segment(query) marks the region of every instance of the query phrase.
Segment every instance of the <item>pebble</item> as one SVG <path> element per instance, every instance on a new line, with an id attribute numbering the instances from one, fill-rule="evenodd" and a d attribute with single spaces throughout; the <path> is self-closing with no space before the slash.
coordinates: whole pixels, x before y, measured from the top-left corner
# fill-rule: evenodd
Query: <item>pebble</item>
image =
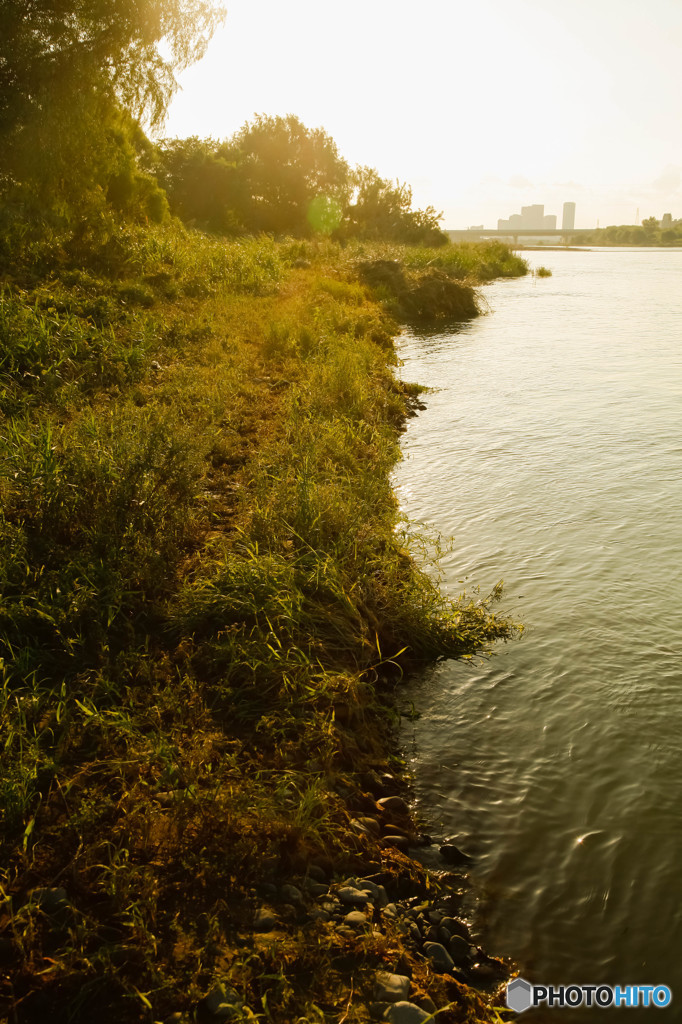
<path id="1" fill-rule="evenodd" d="M 370 817 L 363 816 L 358 819 L 359 823 L 364 826 L 367 831 L 376 836 L 380 835 L 381 829 L 377 820 Z"/>
<path id="2" fill-rule="evenodd" d="M 388 902 L 388 897 L 384 886 L 376 883 L 370 879 L 350 878 L 346 880 L 346 884 L 371 895 L 372 902 L 378 905 L 380 908 L 386 906 Z"/>
<path id="3" fill-rule="evenodd" d="M 368 892 L 359 889 L 353 886 L 344 886 L 338 890 L 337 896 L 342 903 L 362 905 L 366 904 L 369 900 Z"/>
<path id="4" fill-rule="evenodd" d="M 368 879 L 360 879 L 356 877 L 351 877 L 346 880 L 346 885 L 357 888 L 359 890 L 371 894 L 372 898 L 375 898 L 379 892 L 379 885 Z"/>
<path id="5" fill-rule="evenodd" d="M 217 984 L 201 1001 L 200 1005 L 206 1013 L 210 1015 L 216 1020 L 228 1020 L 237 1016 L 241 1017 L 241 1002 L 237 993 L 233 990 Z"/>
<path id="6" fill-rule="evenodd" d="M 350 911 L 344 918 L 344 923 L 349 926 L 355 928 L 364 928 L 367 923 L 367 915 L 359 911 Z"/>
<path id="7" fill-rule="evenodd" d="M 473 982 L 485 985 L 499 980 L 499 973 L 487 964 L 475 963 L 469 970 L 469 974 Z"/>
<path id="8" fill-rule="evenodd" d="M 403 975 L 380 972 L 376 975 L 375 994 L 376 1001 L 382 1001 L 392 1003 L 405 1000 L 409 992 L 411 982 L 409 977 Z"/>
<path id="9" fill-rule="evenodd" d="M 423 947 L 425 956 L 429 958 L 433 966 L 442 973 L 449 972 L 455 965 L 452 957 L 442 944 L 434 942 L 425 942 Z"/>
<path id="10" fill-rule="evenodd" d="M 328 886 L 325 884 L 308 880 L 305 884 L 306 891 L 314 897 L 317 897 L 327 895 L 328 891 Z"/>
<path id="11" fill-rule="evenodd" d="M 286 884 L 281 887 L 280 892 L 281 899 L 286 903 L 297 906 L 303 902 L 303 896 L 301 891 L 297 887 L 290 884 Z"/>
<path id="12" fill-rule="evenodd" d="M 407 804 L 401 797 L 395 796 L 389 796 L 378 799 L 377 804 L 381 810 L 396 814 L 403 816 L 409 816 L 409 808 Z"/>
<path id="13" fill-rule="evenodd" d="M 385 791 L 382 783 L 375 771 L 369 771 L 362 776 L 362 784 L 365 789 L 371 792 L 376 796 L 388 795 Z"/>
<path id="14" fill-rule="evenodd" d="M 266 908 L 262 908 L 256 912 L 254 920 L 254 930 L 258 932 L 266 932 L 271 931 L 277 926 L 277 919 L 273 912 Z"/>
<path id="15" fill-rule="evenodd" d="M 409 851 L 409 841 L 407 837 L 395 835 L 387 835 L 383 837 L 383 842 L 384 846 L 395 848 L 405 852 Z"/>
<path id="16" fill-rule="evenodd" d="M 393 823 L 384 824 L 382 831 L 387 835 L 391 835 L 402 836 L 409 839 L 411 834 L 405 829 L 401 828 Z"/>
<path id="17" fill-rule="evenodd" d="M 368 836 L 372 834 L 368 828 L 357 818 L 350 819 L 350 826 L 356 831 Z"/>
<path id="18" fill-rule="evenodd" d="M 310 918 L 313 920 L 319 920 L 325 922 L 331 921 L 331 915 L 325 910 L 321 908 L 313 908 L 310 912 Z"/>
<path id="19" fill-rule="evenodd" d="M 441 927 L 447 929 L 451 936 L 460 936 L 469 941 L 470 935 L 469 930 L 463 922 L 451 917 L 443 917 L 440 923 Z"/>
<path id="20" fill-rule="evenodd" d="M 467 963 L 469 959 L 469 945 L 467 941 L 460 936 L 456 935 L 451 938 L 448 949 L 455 964 L 462 966 Z"/>
<path id="21" fill-rule="evenodd" d="M 398 911 L 396 905 L 393 903 L 387 903 L 383 908 L 383 915 L 388 918 L 392 920 L 396 919 L 398 916 Z"/>
<path id="22" fill-rule="evenodd" d="M 435 1002 L 426 994 L 419 997 L 419 1001 L 418 1005 L 428 1013 L 431 1014 L 435 1014 L 437 1010 Z"/>
<path id="23" fill-rule="evenodd" d="M 445 844 L 440 847 L 440 853 L 443 859 L 448 863 L 454 865 L 463 865 L 472 863 L 472 858 L 466 854 L 453 844 Z"/>
<path id="24" fill-rule="evenodd" d="M 424 1010 L 415 1004 L 405 1001 L 401 1001 L 393 1004 L 385 1011 L 383 1019 L 391 1024 L 421 1024 L 428 1019 L 430 1015 Z"/>
<path id="25" fill-rule="evenodd" d="M 378 885 L 378 892 L 375 898 L 375 902 L 380 909 L 388 905 L 388 895 L 383 885 Z"/>
<path id="26" fill-rule="evenodd" d="M 488 956 L 485 959 L 485 965 L 493 969 L 499 978 L 508 978 L 510 973 L 508 965 L 498 958 Z"/>
<path id="27" fill-rule="evenodd" d="M 416 913 L 420 913 L 428 911 L 430 905 L 428 901 L 419 896 L 415 896 L 407 900 L 407 905 L 410 909 L 415 911 Z"/>

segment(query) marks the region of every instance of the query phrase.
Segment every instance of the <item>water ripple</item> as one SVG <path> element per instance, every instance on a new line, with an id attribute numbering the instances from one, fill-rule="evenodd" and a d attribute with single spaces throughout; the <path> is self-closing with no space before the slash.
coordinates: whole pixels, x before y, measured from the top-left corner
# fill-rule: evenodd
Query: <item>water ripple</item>
<path id="1" fill-rule="evenodd" d="M 400 349 L 404 377 L 438 387 L 407 431 L 396 483 L 405 512 L 455 541 L 442 562 L 447 590 L 454 595 L 475 581 L 485 594 L 504 576 L 505 606 L 528 625 L 525 637 L 482 665 L 442 664 L 429 671 L 410 694 L 421 714 L 413 733 L 418 800 L 445 834 L 459 835 L 475 857 L 472 925 L 493 949 L 516 958 L 530 980 L 594 983 L 665 983 L 682 992 L 682 969 L 677 952 L 682 934 L 682 910 L 674 896 L 682 889 L 682 643 L 679 615 L 682 581 L 677 566 L 682 548 L 682 350 L 679 344 L 682 251 L 555 253 L 541 255 L 554 274 L 545 287 L 530 279 L 490 285 L 487 295 L 494 312 L 452 333 L 404 334 Z"/>

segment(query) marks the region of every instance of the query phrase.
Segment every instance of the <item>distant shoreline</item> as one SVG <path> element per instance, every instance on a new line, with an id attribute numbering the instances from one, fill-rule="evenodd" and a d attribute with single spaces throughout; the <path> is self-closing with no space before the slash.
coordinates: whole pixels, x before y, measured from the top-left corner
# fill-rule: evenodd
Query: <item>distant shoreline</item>
<path id="1" fill-rule="evenodd" d="M 649 250 L 664 251 L 682 251 L 682 246 L 662 245 L 641 246 L 633 244 L 611 245 L 601 245 L 596 243 L 588 246 L 546 246 L 542 245 L 534 246 L 511 246 L 514 252 L 532 251 L 539 252 L 569 251 L 576 252 L 588 252 L 602 249 L 611 251 L 620 249 L 630 251 L 645 251 Z"/>
<path id="2" fill-rule="evenodd" d="M 591 250 L 583 247 L 569 246 L 525 246 L 521 245 L 519 246 L 513 247 L 514 251 L 536 251 L 541 252 L 564 251 L 586 252 Z"/>

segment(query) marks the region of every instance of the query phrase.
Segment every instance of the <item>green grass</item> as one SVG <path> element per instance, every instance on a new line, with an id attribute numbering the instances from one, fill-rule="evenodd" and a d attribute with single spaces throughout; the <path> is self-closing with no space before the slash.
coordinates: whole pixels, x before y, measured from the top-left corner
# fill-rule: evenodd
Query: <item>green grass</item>
<path id="1" fill-rule="evenodd" d="M 291 936 L 283 956 L 246 961 L 235 936 L 249 927 L 253 885 L 302 873 L 311 859 L 345 871 L 375 856 L 352 831 L 342 792 L 357 792 L 365 773 L 381 769 L 393 756 L 396 687 L 405 673 L 436 658 L 472 655 L 516 631 L 485 604 L 444 599 L 426 566 L 414 562 L 388 476 L 399 455 L 399 431 L 419 389 L 394 378 L 393 320 L 358 277 L 357 262 L 368 254 L 323 244 L 253 240 L 228 244 L 177 229 L 119 230 L 91 239 L 52 239 L 7 268 L 0 297 L 2 399 L 0 427 L 0 815 L 0 907 L 14 987 L 0 991 L 3 1010 L 30 1024 L 50 1007 L 53 1021 L 152 1021 L 191 1007 L 219 976 L 228 975 L 260 1017 L 284 1023 L 331 996 L 334 953 L 326 939 L 315 949 Z M 54 912 L 46 909 L 41 891 L 63 886 L 67 903 Z M 291 988 L 297 965 L 320 982 Z"/>
<path id="2" fill-rule="evenodd" d="M 453 244 L 435 249 L 419 247 L 406 247 L 397 256 L 407 267 L 415 269 L 435 268 L 458 280 L 466 280 L 477 283 L 493 280 L 494 278 L 523 276 L 529 271 L 526 261 L 511 252 L 508 246 L 495 240 L 486 242 Z"/>

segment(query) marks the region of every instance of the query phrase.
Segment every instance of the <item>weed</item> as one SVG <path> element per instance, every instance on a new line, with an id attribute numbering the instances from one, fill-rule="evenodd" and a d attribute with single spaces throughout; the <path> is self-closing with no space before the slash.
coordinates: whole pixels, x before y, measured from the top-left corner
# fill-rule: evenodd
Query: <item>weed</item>
<path id="1" fill-rule="evenodd" d="M 340 790 L 358 790 L 363 773 L 386 764 L 392 748 L 396 682 L 413 667 L 435 658 L 468 656 L 515 632 L 483 602 L 446 600 L 425 568 L 414 561 L 389 480 L 399 453 L 399 430 L 421 391 L 393 377 L 395 321 L 373 297 L 382 286 L 359 281 L 359 264 L 395 259 L 415 309 L 430 306 L 427 280 L 471 298 L 470 281 L 521 270 L 503 247 L 424 250 L 255 239 L 226 243 L 173 226 L 146 231 L 108 226 L 87 238 L 27 244 L 0 291 L 0 495 L 0 799 L 4 897 L 16 983 L 6 1008 L 29 1024 L 57 1005 L 55 1024 L 100 1018 L 126 1023 L 191 1009 L 217 976 L 240 989 L 242 1019 L 359 1019 L 336 964 L 338 940 L 321 932 L 318 947 L 291 934 L 282 950 L 257 950 L 250 935 L 254 885 L 305 872 L 311 860 L 346 869 L 367 855 L 368 845 L 352 828 Z M 364 955 L 381 963 L 380 941 L 368 936 Z M 406 303 L 388 285 L 385 296 L 398 316 Z M 59 893 L 59 911 L 50 912 L 43 893 Z"/>

